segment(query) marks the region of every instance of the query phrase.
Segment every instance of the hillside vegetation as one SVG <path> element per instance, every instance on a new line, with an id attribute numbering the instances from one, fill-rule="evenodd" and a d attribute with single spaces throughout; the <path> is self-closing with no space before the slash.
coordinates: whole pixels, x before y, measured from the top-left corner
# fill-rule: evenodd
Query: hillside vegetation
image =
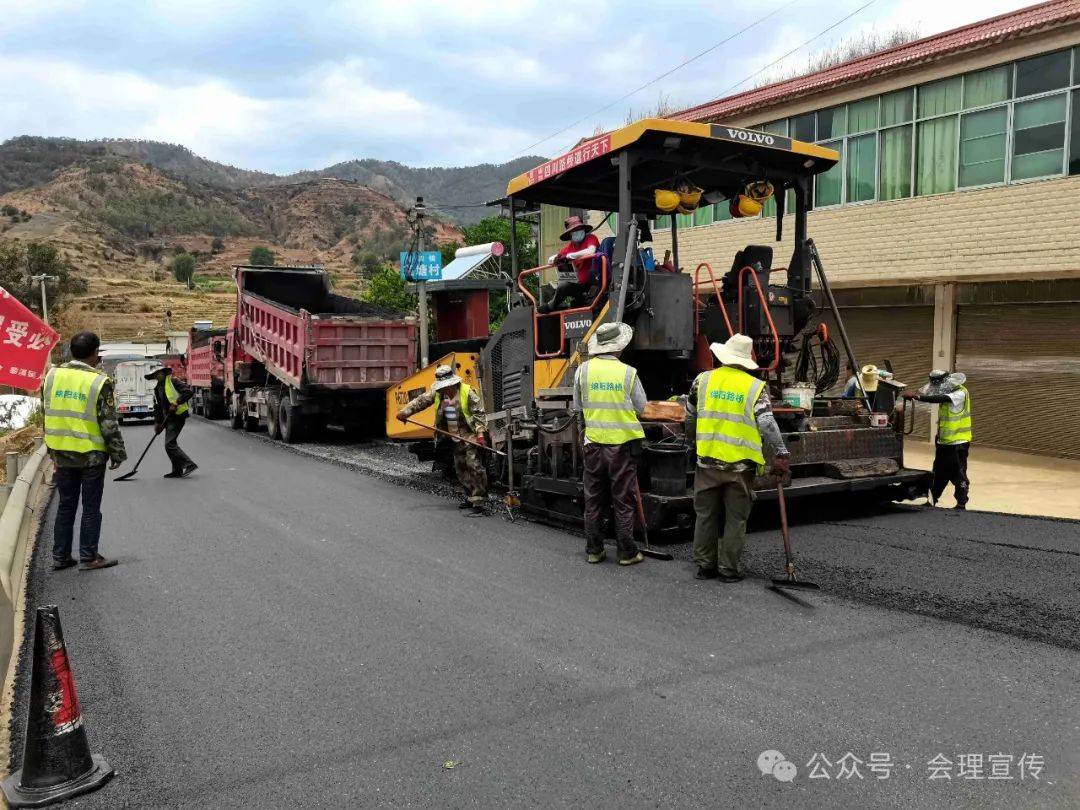
<path id="1" fill-rule="evenodd" d="M 419 195 L 446 219 L 461 224 L 472 224 L 491 213 L 482 204 L 503 196 L 509 179 L 542 162 L 542 157 L 523 157 L 508 163 L 446 168 L 414 168 L 395 162 L 369 159 L 348 161 L 317 170 L 305 171 L 283 176 L 237 168 L 202 158 L 182 146 L 157 142 L 123 139 L 84 141 L 66 138 L 23 136 L 0 143 L 0 193 L 47 183 L 58 172 L 95 158 L 112 157 L 147 165 L 182 181 L 235 191 L 277 185 L 288 185 L 325 179 L 336 179 L 361 183 L 407 206 Z"/>
<path id="2" fill-rule="evenodd" d="M 0 252 L 38 244 L 52 248 L 77 280 L 71 306 L 57 316 L 63 333 L 90 327 L 107 339 L 153 339 L 162 337 L 167 327 L 184 329 L 196 318 L 226 324 L 236 306 L 230 268 L 247 262 L 254 248 L 269 247 L 280 264 L 319 264 L 325 266 L 343 294 L 360 294 L 364 283 L 361 260 L 393 261 L 408 242 L 407 211 L 396 201 L 359 183 L 330 179 L 232 189 L 184 179 L 113 154 L 96 153 L 80 162 L 63 166 L 59 156 L 44 182 L 0 195 L 0 211 L 13 212 L 0 219 Z M 190 289 L 176 280 L 169 271 L 174 256 L 189 253 L 197 265 Z M 430 244 L 460 242 L 459 229 L 433 218 L 427 236 Z M 7 285 L 35 300 L 19 271 L 15 271 Z"/>

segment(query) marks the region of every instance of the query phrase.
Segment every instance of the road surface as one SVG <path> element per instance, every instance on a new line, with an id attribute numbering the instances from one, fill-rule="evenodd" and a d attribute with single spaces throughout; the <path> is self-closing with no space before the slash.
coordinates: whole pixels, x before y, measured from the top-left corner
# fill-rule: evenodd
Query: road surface
<path id="1" fill-rule="evenodd" d="M 1080 669 L 1077 665 L 1077 524 L 921 509 L 869 516 L 838 511 L 794 529 L 803 569 L 828 588 L 799 602 L 780 597 L 754 576 L 734 586 L 693 580 L 690 562 L 585 566 L 581 539 L 529 522 L 466 518 L 433 482 L 411 487 L 347 469 L 349 451 L 307 447 L 300 453 L 193 418 L 181 443 L 202 467 L 188 480 L 165 481 L 165 454 L 153 451 L 134 482 L 108 486 L 102 552 L 122 562 L 103 572 L 47 571 L 48 554 L 39 554 L 32 573 L 31 604 L 58 603 L 92 746 L 115 765 L 120 776 L 78 807 L 613 806 L 938 807 L 947 804 L 1057 808 L 1080 804 Z M 775 532 L 768 526 L 751 537 L 750 571 L 771 574 L 778 560 Z M 792 764 L 775 768 L 791 782 L 758 771 L 758 757 L 777 750 Z M 20 685 L 14 750 L 20 750 L 26 685 Z M 130 447 L 140 449 L 150 429 L 124 428 Z M 407 464 L 388 461 L 380 475 L 408 479 Z M 872 754 L 890 764 L 881 780 L 869 769 Z"/>

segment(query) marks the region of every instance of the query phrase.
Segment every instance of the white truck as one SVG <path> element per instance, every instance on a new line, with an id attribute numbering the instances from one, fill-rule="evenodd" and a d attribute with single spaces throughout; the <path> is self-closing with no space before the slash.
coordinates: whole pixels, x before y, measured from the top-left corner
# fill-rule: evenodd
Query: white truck
<path id="1" fill-rule="evenodd" d="M 115 368 L 115 396 L 119 421 L 121 425 L 127 420 L 139 420 L 152 419 L 154 400 L 154 382 L 143 378 L 151 369 L 161 365 L 157 360 L 130 360 L 118 363 Z"/>

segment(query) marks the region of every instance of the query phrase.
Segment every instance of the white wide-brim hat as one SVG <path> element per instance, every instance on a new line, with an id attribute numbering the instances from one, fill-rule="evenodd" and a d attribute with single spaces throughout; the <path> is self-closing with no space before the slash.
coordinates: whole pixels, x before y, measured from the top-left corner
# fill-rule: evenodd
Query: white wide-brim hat
<path id="1" fill-rule="evenodd" d="M 436 369 L 435 376 L 435 380 L 432 386 L 432 392 L 437 392 L 445 388 L 451 387 L 461 383 L 461 378 L 455 374 L 451 366 L 447 365 L 441 365 Z"/>
<path id="2" fill-rule="evenodd" d="M 588 355 L 593 356 L 611 353 L 618 353 L 625 349 L 633 338 L 633 328 L 624 323 L 617 322 L 599 326 L 588 341 Z"/>
<path id="3" fill-rule="evenodd" d="M 723 343 L 714 343 L 710 345 L 710 349 L 718 361 L 725 366 L 737 366 L 749 371 L 757 370 L 759 366 L 752 358 L 753 340 L 749 337 L 740 333 L 736 333 Z"/>

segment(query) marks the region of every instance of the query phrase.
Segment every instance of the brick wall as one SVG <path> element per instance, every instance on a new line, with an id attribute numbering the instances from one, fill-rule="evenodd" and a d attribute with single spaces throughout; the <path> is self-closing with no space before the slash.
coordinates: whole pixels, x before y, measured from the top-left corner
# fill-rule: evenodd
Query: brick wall
<path id="1" fill-rule="evenodd" d="M 891 285 L 945 281 L 982 281 L 1030 278 L 1080 277 L 1080 176 L 902 200 L 847 206 L 810 213 L 808 232 L 818 245 L 831 282 L 837 286 Z M 773 244 L 776 265 L 785 267 L 791 254 L 792 215 L 785 218 L 785 239 L 782 246 L 775 245 L 775 219 L 737 220 L 679 230 L 680 264 L 690 272 L 702 261 L 708 261 L 718 273 L 728 270 L 735 252 L 748 244 Z M 659 259 L 670 246 L 669 230 L 654 233 L 654 252 Z"/>

